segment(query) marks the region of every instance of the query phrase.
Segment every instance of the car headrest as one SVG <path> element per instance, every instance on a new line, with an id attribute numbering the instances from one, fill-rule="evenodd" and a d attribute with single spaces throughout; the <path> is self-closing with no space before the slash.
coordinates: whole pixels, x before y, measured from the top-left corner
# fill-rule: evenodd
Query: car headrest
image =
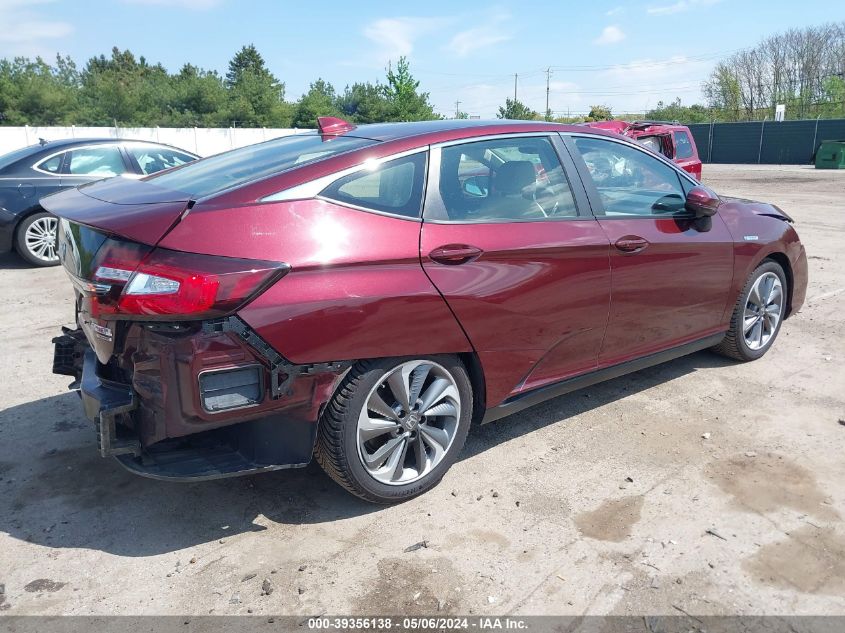
<path id="1" fill-rule="evenodd" d="M 504 195 L 508 195 L 519 194 L 527 186 L 535 184 L 536 180 L 536 175 L 534 164 L 529 161 L 509 161 L 502 164 L 496 171 L 495 186 L 497 192 Z"/>

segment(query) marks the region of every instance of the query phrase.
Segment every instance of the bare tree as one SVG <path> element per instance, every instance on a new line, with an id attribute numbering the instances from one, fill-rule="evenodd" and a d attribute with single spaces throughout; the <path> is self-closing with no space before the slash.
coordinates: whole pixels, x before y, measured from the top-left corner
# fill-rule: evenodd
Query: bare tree
<path id="1" fill-rule="evenodd" d="M 775 105 L 785 103 L 790 116 L 801 118 L 814 115 L 818 112 L 845 114 L 845 103 L 832 102 L 840 92 L 837 80 L 845 80 L 845 21 L 800 29 L 793 29 L 764 39 L 756 47 L 740 51 L 717 64 L 702 88 L 710 107 L 721 112 L 723 117 L 731 120 L 750 119 L 767 115 L 773 117 Z"/>

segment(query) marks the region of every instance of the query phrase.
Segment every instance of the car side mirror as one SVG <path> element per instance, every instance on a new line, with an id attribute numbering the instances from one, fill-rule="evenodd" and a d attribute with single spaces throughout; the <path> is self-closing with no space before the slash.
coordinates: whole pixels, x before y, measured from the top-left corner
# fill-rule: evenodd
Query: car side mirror
<path id="1" fill-rule="evenodd" d="M 715 193 L 702 186 L 695 186 L 687 193 L 685 203 L 686 209 L 694 213 L 697 218 L 709 217 L 714 215 L 717 211 L 721 203 L 721 201 Z"/>

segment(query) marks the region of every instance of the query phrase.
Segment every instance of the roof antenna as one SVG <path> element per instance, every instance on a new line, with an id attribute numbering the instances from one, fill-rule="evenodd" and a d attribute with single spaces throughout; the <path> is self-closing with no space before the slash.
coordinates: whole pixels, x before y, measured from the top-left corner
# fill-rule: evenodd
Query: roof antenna
<path id="1" fill-rule="evenodd" d="M 317 126 L 318 130 L 321 135 L 332 135 L 341 134 L 356 129 L 355 125 L 340 118 L 326 116 L 328 117 L 317 117 Z"/>
<path id="2" fill-rule="evenodd" d="M 49 142 L 40 136 L 38 140 L 40 145 L 43 146 L 47 144 Z"/>

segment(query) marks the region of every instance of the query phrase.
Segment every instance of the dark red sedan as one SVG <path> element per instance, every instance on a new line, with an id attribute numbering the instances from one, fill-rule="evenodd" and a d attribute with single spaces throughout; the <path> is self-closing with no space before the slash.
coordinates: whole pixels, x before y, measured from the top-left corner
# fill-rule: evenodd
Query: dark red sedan
<path id="1" fill-rule="evenodd" d="M 719 197 L 669 161 L 618 135 L 583 127 L 534 122 L 440 121 L 355 127 L 337 119 L 321 119 L 319 130 L 235 150 L 138 181 L 115 178 L 47 197 L 42 206 L 60 217 L 59 254 L 76 291 L 76 326 L 55 339 L 54 372 L 74 376 L 87 415 L 96 423 L 100 454 L 116 456 L 125 467 L 152 478 L 196 480 L 306 465 L 314 455 L 332 477 L 349 491 L 375 503 L 405 500 L 433 488 L 456 459 L 472 422 L 488 422 L 572 390 L 705 348 L 745 361 L 759 358 L 771 347 L 785 319 L 802 307 L 807 283 L 807 258 L 789 216 L 773 205 Z"/>

